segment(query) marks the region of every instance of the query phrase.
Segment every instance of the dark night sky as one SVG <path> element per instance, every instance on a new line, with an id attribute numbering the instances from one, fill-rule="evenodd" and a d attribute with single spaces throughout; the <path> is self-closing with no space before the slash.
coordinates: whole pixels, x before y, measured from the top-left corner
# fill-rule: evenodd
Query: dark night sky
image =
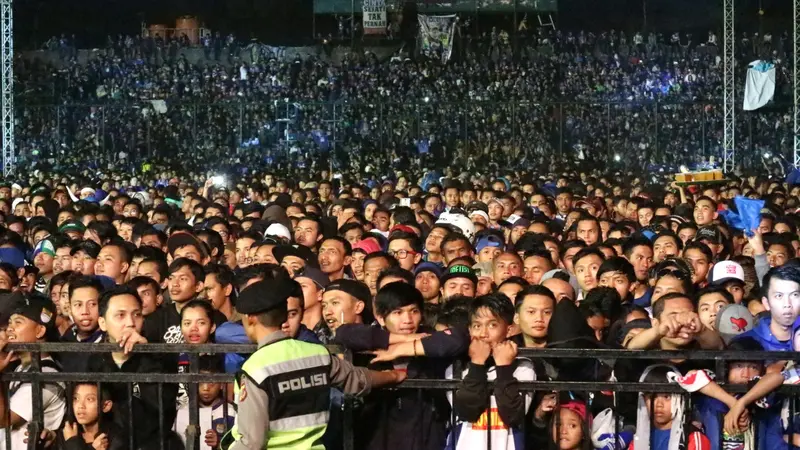
<path id="1" fill-rule="evenodd" d="M 175 18 L 182 15 L 196 15 L 212 29 L 224 32 L 232 31 L 241 37 L 256 36 L 266 42 L 288 44 L 288 40 L 309 39 L 312 31 L 312 0 L 27 0 L 15 0 L 15 34 L 18 45 L 29 47 L 62 32 L 76 34 L 84 45 L 102 45 L 107 34 L 138 33 L 141 22 L 174 24 Z M 560 0 L 557 25 L 564 29 L 625 29 L 629 31 L 640 29 L 642 25 L 642 2 L 647 1 L 647 26 L 663 30 L 702 30 L 710 28 L 721 29 L 721 0 Z M 761 25 L 766 29 L 791 28 L 791 2 L 786 0 L 760 0 L 766 12 Z M 759 30 L 758 12 L 759 0 L 737 0 L 737 27 L 741 30 Z"/>

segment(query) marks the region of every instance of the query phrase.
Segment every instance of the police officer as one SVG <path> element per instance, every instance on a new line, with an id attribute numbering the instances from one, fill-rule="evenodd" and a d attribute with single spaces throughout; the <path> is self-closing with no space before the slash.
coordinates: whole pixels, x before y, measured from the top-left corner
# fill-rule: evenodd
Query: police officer
<path id="1" fill-rule="evenodd" d="M 331 355 L 324 346 L 297 341 L 286 336 L 280 329 L 287 318 L 287 300 L 293 297 L 303 300 L 301 285 L 287 277 L 282 276 L 275 280 L 257 282 L 242 291 L 237 302 L 237 311 L 243 315 L 242 324 L 249 339 L 260 347 L 244 364 L 236 379 L 237 416 L 235 425 L 223 443 L 223 447 L 232 450 L 282 449 L 303 450 L 323 450 L 322 437 L 325 432 L 329 416 L 330 390 L 333 385 L 350 394 L 365 395 L 374 387 L 402 382 L 406 375 L 402 372 L 394 371 L 378 372 L 356 367 Z M 236 439 L 229 446 L 225 445 L 231 438 Z"/>

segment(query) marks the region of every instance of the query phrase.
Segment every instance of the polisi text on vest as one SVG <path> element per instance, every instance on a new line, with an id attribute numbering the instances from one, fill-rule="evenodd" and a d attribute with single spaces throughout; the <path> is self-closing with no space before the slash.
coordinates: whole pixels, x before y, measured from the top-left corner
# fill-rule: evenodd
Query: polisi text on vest
<path id="1" fill-rule="evenodd" d="M 307 389 L 313 387 L 322 386 L 328 384 L 327 375 L 323 373 L 313 375 L 300 377 L 284 381 L 278 382 L 278 390 L 280 394 L 288 391 L 295 391 Z"/>

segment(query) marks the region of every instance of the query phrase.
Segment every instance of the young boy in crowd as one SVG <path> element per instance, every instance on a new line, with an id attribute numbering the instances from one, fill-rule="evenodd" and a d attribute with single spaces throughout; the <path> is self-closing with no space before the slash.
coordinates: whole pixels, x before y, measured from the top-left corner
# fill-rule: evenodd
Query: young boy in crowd
<path id="1" fill-rule="evenodd" d="M 171 304 L 157 309 L 145 319 L 142 335 L 151 343 L 183 343 L 184 339 L 181 333 L 181 319 L 180 310 L 191 301 L 197 298 L 204 288 L 205 273 L 202 266 L 195 261 L 187 258 L 178 258 L 170 264 L 168 282 Z M 212 319 L 218 327 L 227 320 L 223 314 L 215 310 Z"/>
<path id="2" fill-rule="evenodd" d="M 200 450 L 207 450 L 216 449 L 225 433 L 234 425 L 236 413 L 235 405 L 224 400 L 224 383 L 200 383 L 198 387 L 199 411 L 199 423 L 201 430 Z M 199 373 L 204 374 L 217 374 L 224 373 L 223 361 L 217 356 L 211 355 L 204 355 L 199 358 Z M 178 409 L 174 429 L 179 434 L 185 445 L 187 428 L 190 423 L 189 404 L 185 404 Z"/>
<path id="3" fill-rule="evenodd" d="M 733 301 L 738 304 L 742 302 L 745 294 L 745 278 L 744 271 L 741 265 L 733 261 L 728 260 L 722 261 L 715 264 L 712 271 L 709 282 L 710 286 L 718 286 L 723 288 L 733 296 Z"/>
<path id="4" fill-rule="evenodd" d="M 605 258 L 602 252 L 598 249 L 594 247 L 586 247 L 575 254 L 573 261 L 574 273 L 580 287 L 579 300 L 583 298 L 589 291 L 598 285 L 598 279 L 597 274 Z"/>
<path id="5" fill-rule="evenodd" d="M 514 323 L 519 326 L 521 333 L 512 338 L 519 346 L 531 348 L 542 348 L 546 347 L 549 324 L 557 302 L 553 293 L 546 287 L 539 285 L 533 285 L 525 288 L 517 294 L 515 310 Z"/>
<path id="6" fill-rule="evenodd" d="M 690 423 L 686 423 L 686 414 L 691 414 L 691 410 L 687 410 L 686 402 L 683 394 L 657 393 L 646 393 L 640 392 L 638 397 L 636 431 L 629 450 L 645 449 L 660 450 L 676 450 L 683 448 L 690 450 L 712 450 L 708 438 Z M 681 375 L 676 367 L 664 364 L 657 364 L 646 368 L 639 380 L 644 383 L 668 383 L 672 375 Z"/>
<path id="7" fill-rule="evenodd" d="M 724 429 L 726 433 L 735 434 L 744 431 L 743 421 L 744 413 L 748 406 L 755 402 L 759 402 L 759 406 L 768 406 L 767 413 L 774 408 L 775 398 L 765 398 L 783 384 L 792 385 L 800 384 L 800 368 L 795 361 L 791 361 L 785 369 L 779 372 L 769 371 L 745 394 L 738 399 L 730 408 L 724 419 Z M 791 432 L 794 445 L 791 447 L 796 448 L 798 435 L 797 425 L 800 421 L 796 415 L 796 410 L 789 408 L 789 417 L 784 417 L 785 421 L 791 424 L 791 430 L 777 430 L 782 435 Z M 796 352 L 800 347 L 800 322 L 796 322 L 792 327 L 791 350 Z M 779 439 L 779 444 L 783 445 L 783 440 Z M 739 338 L 736 342 L 747 338 Z M 793 402 L 793 398 L 786 401 Z"/>
<path id="8" fill-rule="evenodd" d="M 518 381 L 533 381 L 535 377 L 534 368 L 529 360 L 517 358 L 517 345 L 508 339 L 515 312 L 513 306 L 503 294 L 488 294 L 475 299 L 470 310 L 470 336 L 472 340 L 469 349 L 469 363 L 459 387 L 454 394 L 448 393 L 448 399 L 452 402 L 458 421 L 448 439 L 448 447 L 457 450 L 477 450 L 490 448 L 494 450 L 524 450 L 523 423 L 533 397 L 518 390 Z M 446 378 L 453 379 L 453 366 L 446 370 Z M 495 382 L 493 391 L 489 390 L 489 381 Z"/>
<path id="9" fill-rule="evenodd" d="M 696 294 L 697 304 L 696 309 L 701 322 L 707 329 L 716 330 L 716 319 L 719 311 L 727 305 L 734 303 L 734 298 L 725 288 L 718 286 L 710 286 L 703 289 Z"/>
<path id="10" fill-rule="evenodd" d="M 142 314 L 146 318 L 160 308 L 164 300 L 159 283 L 151 278 L 143 276 L 136 276 L 126 283 L 128 286 L 136 291 L 142 300 L 143 306 Z"/>
<path id="11" fill-rule="evenodd" d="M 730 408 L 735 406 L 737 398 L 716 386 L 713 391 L 704 389 L 699 392 L 707 395 L 696 396 L 694 400 L 694 409 L 696 417 L 702 424 L 706 434 L 713 448 L 739 448 L 744 445 L 745 437 L 742 431 L 722 430 L 723 418 Z M 754 438 L 760 443 L 758 448 L 775 450 L 786 447 L 782 437 L 780 418 L 780 405 L 754 411 L 748 420 L 742 420 L 743 428 L 753 427 L 759 434 Z M 765 367 L 764 361 L 745 360 L 741 361 L 729 361 L 727 370 L 726 383 L 730 385 L 747 385 L 753 380 L 764 375 Z M 745 353 L 763 351 L 763 347 L 753 338 L 744 338 L 733 341 L 726 350 Z M 709 385 L 715 385 L 712 380 Z M 749 422 L 756 425 L 746 425 Z"/>
<path id="12" fill-rule="evenodd" d="M 616 289 L 621 299 L 623 304 L 632 302 L 634 293 L 638 285 L 633 265 L 622 257 L 612 257 L 602 263 L 597 272 L 598 286 L 609 287 Z"/>

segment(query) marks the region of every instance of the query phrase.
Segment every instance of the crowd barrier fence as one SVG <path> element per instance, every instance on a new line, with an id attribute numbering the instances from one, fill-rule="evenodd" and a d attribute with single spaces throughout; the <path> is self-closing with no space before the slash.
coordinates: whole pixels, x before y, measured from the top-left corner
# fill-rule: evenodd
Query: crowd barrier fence
<path id="1" fill-rule="evenodd" d="M 74 156 L 115 161 L 122 150 L 135 162 L 157 156 L 174 156 L 181 152 L 220 158 L 235 152 L 254 150 L 277 159 L 291 155 L 349 152 L 384 155 L 410 146 L 420 152 L 430 151 L 443 162 L 496 152 L 505 153 L 511 161 L 548 161 L 565 158 L 605 161 L 611 166 L 647 167 L 650 161 L 667 165 L 691 164 L 720 158 L 723 133 L 722 106 L 720 102 L 680 103 L 661 101 L 633 102 L 495 102 L 491 101 L 443 102 L 423 98 L 413 102 L 358 102 L 222 101 L 211 103 L 164 101 L 117 102 L 93 104 L 40 105 L 18 102 L 16 135 L 18 156 L 24 161 Z M 737 114 L 736 149 L 744 167 L 758 166 L 761 156 L 791 158 L 791 104 L 777 103 L 763 110 Z"/>
<path id="2" fill-rule="evenodd" d="M 203 431 L 199 422 L 198 383 L 229 383 L 233 381 L 234 374 L 221 374 L 199 373 L 199 354 L 252 353 L 257 347 L 252 345 L 206 344 L 199 345 L 177 344 L 142 344 L 135 347 L 133 352 L 150 353 L 186 353 L 189 357 L 188 373 L 90 373 L 42 372 L 41 353 L 55 354 L 63 352 L 76 352 L 98 354 L 118 351 L 119 347 L 114 344 L 62 343 L 33 343 L 29 344 L 8 344 L 5 350 L 31 354 L 31 369 L 26 372 L 3 372 L 0 376 L 4 389 L 5 403 L 9 405 L 8 382 L 31 383 L 33 419 L 27 423 L 28 436 L 38 436 L 43 428 L 43 408 L 42 387 L 46 383 L 96 382 L 99 386 L 104 383 L 123 383 L 127 385 L 129 411 L 128 418 L 129 431 L 135 426 L 130 407 L 134 383 L 158 383 L 159 395 L 164 384 L 184 383 L 187 387 L 190 424 L 186 431 L 186 449 L 191 450 L 198 449 Z M 591 359 L 608 362 L 623 359 L 646 360 L 663 362 L 681 360 L 714 361 L 718 383 L 729 393 L 743 393 L 748 386 L 724 384 L 728 361 L 769 361 L 799 359 L 797 352 L 750 352 L 695 350 L 673 351 L 638 351 L 607 349 L 534 349 L 520 348 L 518 357 L 536 359 Z M 519 383 L 519 389 L 524 392 L 561 392 L 565 391 L 583 393 L 587 399 L 592 392 L 610 391 L 615 394 L 647 392 L 681 394 L 688 402 L 690 395 L 677 384 L 579 381 L 528 381 Z M 459 379 L 408 379 L 392 389 L 409 389 L 435 391 L 455 391 L 461 383 Z M 354 450 L 353 400 L 346 397 L 342 407 L 342 450 Z M 790 402 L 790 428 L 797 407 L 796 400 L 800 390 L 800 385 L 783 385 L 777 392 L 796 399 Z M 327 346 L 331 352 L 349 360 L 353 355 L 339 346 Z M 28 450 L 37 450 L 37 440 L 28 439 Z M 10 433 L 6 433 L 6 442 L 0 444 L 10 448 Z M 134 449 L 133 434 L 129 433 L 129 447 Z M 461 373 L 461 363 L 456 363 L 454 373 Z M 224 385 L 224 398 L 228 398 L 228 386 Z M 164 410 L 161 404 L 158 417 L 163 418 Z M 170 432 L 160 426 L 160 435 Z M 10 421 L 10 412 L 6 412 L 6 421 Z M 67 407 L 71 412 L 71 402 L 68 398 Z M 620 426 L 614 416 L 615 427 Z M 165 439 L 160 439 L 162 450 Z"/>

